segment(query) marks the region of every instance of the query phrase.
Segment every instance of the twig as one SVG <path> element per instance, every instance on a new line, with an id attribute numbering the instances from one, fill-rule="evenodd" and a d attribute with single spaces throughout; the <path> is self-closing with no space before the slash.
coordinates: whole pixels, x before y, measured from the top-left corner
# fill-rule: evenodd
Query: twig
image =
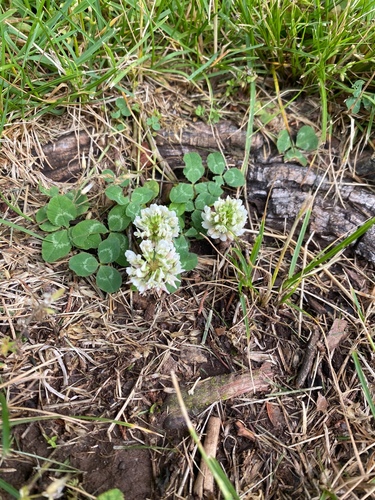
<path id="1" fill-rule="evenodd" d="M 312 334 L 308 345 L 305 354 L 302 365 L 296 380 L 296 388 L 300 388 L 304 385 L 305 381 L 311 370 L 312 365 L 315 357 L 316 351 L 316 346 L 320 336 L 320 333 L 318 329 L 315 329 Z"/>
<path id="2" fill-rule="evenodd" d="M 194 492 L 199 498 L 203 498 L 203 494 L 205 494 L 209 497 L 213 497 L 214 491 L 214 478 L 209 468 L 203 458 L 201 461 L 200 470 L 194 486 Z M 205 451 L 208 457 L 216 458 L 216 454 L 221 426 L 221 419 L 217 417 L 211 416 L 207 425 L 206 436 L 204 446 Z"/>

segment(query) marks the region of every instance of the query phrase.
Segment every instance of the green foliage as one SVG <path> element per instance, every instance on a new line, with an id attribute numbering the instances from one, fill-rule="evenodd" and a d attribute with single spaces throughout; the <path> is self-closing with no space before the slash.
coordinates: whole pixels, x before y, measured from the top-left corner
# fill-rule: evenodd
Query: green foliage
<path id="1" fill-rule="evenodd" d="M 159 195 L 159 183 L 152 179 L 145 182 L 143 186 L 130 186 L 131 175 L 125 173 L 117 177 L 111 170 L 107 169 L 102 174 L 106 184 L 105 193 L 108 199 L 115 203 L 104 215 L 103 220 L 91 218 L 87 215 L 91 208 L 87 195 L 78 190 L 73 190 L 61 195 L 55 187 L 48 189 L 40 187 L 40 191 L 50 198 L 48 202 L 36 212 L 35 219 L 40 229 L 46 235 L 42 238 L 42 259 L 51 264 L 68 256 L 68 267 L 79 277 L 95 276 L 97 287 L 109 294 L 118 291 L 122 283 L 122 277 L 116 266 L 128 267 L 125 255 L 130 243 L 124 233 L 143 209 Z M 175 211 L 182 234 L 173 242 L 180 259 L 181 267 L 185 272 L 195 268 L 198 262 L 197 255 L 189 251 L 189 239 L 194 238 L 201 238 L 204 231 L 202 224 L 202 212 L 206 206 L 212 206 L 223 194 L 225 185 L 232 188 L 237 188 L 245 185 L 245 177 L 238 168 L 227 168 L 224 157 L 219 152 L 208 154 L 206 167 L 198 153 L 189 153 L 184 156 L 185 165 L 183 169 L 185 180 L 178 183 L 171 189 L 169 209 Z M 38 238 L 37 234 L 4 220 L 0 222 L 19 229 Z M 173 287 L 169 287 L 170 291 L 174 291 Z"/>
<path id="2" fill-rule="evenodd" d="M 237 188 L 245 185 L 245 178 L 242 172 L 236 168 L 227 168 L 225 159 L 220 152 L 210 153 L 207 157 L 207 169 L 203 165 L 202 158 L 198 153 L 192 152 L 184 155 L 184 160 L 185 166 L 183 170 L 183 174 L 188 182 L 180 182 L 171 189 L 170 194 L 170 203 L 169 208 L 175 210 L 177 214 L 184 220 L 185 236 L 200 238 L 199 234 L 205 232 L 201 224 L 201 214 L 205 206 L 212 206 L 220 197 L 224 192 L 222 186 Z M 186 221 L 185 213 L 192 212 L 191 216 Z"/>
<path id="3" fill-rule="evenodd" d="M 129 202 L 129 197 L 125 196 L 123 189 L 129 185 L 130 181 L 129 177 L 125 174 L 121 175 L 118 178 L 113 171 L 109 169 L 105 169 L 102 174 L 105 181 L 108 185 L 105 191 L 106 196 L 111 200 L 116 202 L 117 204 L 126 206 Z"/>
<path id="4" fill-rule="evenodd" d="M 370 111 L 375 105 L 375 96 L 369 94 L 365 95 L 363 90 L 363 86 L 366 82 L 363 80 L 358 80 L 353 83 L 351 92 L 353 97 L 346 99 L 346 105 L 348 110 L 353 114 L 358 114 L 362 106 L 365 110 Z"/>
<path id="5" fill-rule="evenodd" d="M 126 17 L 123 3 L 112 0 L 92 2 L 60 2 L 53 0 L 37 3 L 6 0 L 0 4 L 0 27 L 2 63 L 0 70 L 0 134 L 5 123 L 44 113 L 61 114 L 65 106 L 78 101 L 83 104 L 95 98 L 105 103 L 117 128 L 124 127 L 123 122 L 138 103 L 128 104 L 127 98 L 132 98 L 131 90 L 147 75 L 164 83 L 165 79 L 210 83 L 211 78 L 222 77 L 226 84 L 225 95 L 230 96 L 239 91 L 247 91 L 255 76 L 249 70 L 250 62 L 256 72 L 268 73 L 271 65 L 276 67 L 279 78 L 288 82 L 301 82 L 309 92 L 321 93 L 322 113 L 327 124 L 329 99 L 334 100 L 349 79 L 356 80 L 372 73 L 374 55 L 373 36 L 374 2 L 361 0 L 350 2 L 326 2 L 316 4 L 303 0 L 295 4 L 285 0 L 271 0 L 265 5 L 261 0 L 224 2 L 190 2 L 183 0 L 172 4 L 166 0 L 154 2 L 126 2 Z M 207 106 L 210 121 L 214 122 L 219 114 L 213 99 Z M 147 124 L 154 130 L 158 128 L 159 116 L 150 116 Z M 194 112 L 202 117 L 206 108 L 200 103 Z M 119 97 L 114 99 L 109 89 L 114 89 Z M 48 47 L 48 52 L 40 52 L 41 48 Z M 56 92 L 61 87 L 64 92 Z"/>
<path id="6" fill-rule="evenodd" d="M 122 186 L 118 185 L 111 185 L 106 188 L 105 193 L 107 197 L 111 200 L 116 202 L 117 204 L 126 206 L 129 202 L 129 198 L 124 196 L 123 194 L 123 190 Z"/>
<path id="7" fill-rule="evenodd" d="M 189 243 L 188 239 L 184 236 L 179 236 L 181 237 L 176 238 L 174 243 L 177 251 L 179 253 L 182 267 L 185 271 L 189 271 L 194 269 L 197 265 L 198 261 L 197 254 L 189 252 Z"/>
<path id="8" fill-rule="evenodd" d="M 71 228 L 69 235 L 72 245 L 78 248 L 85 250 L 93 249 L 98 248 L 101 241 L 101 234 L 107 233 L 107 228 L 101 222 L 94 220 L 88 219 L 80 222 Z"/>
<path id="9" fill-rule="evenodd" d="M 115 104 L 117 109 L 111 113 L 111 117 L 114 119 L 126 118 L 130 116 L 131 116 L 131 112 L 128 107 L 124 98 L 120 97 L 116 99 Z"/>
<path id="10" fill-rule="evenodd" d="M 319 144 L 319 140 L 312 126 L 304 125 L 298 131 L 295 143 L 291 139 L 289 132 L 285 129 L 280 132 L 277 141 L 277 146 L 279 153 L 284 154 L 285 161 L 297 161 L 306 167 L 307 163 L 307 158 L 303 153 L 316 150 Z"/>
<path id="11" fill-rule="evenodd" d="M 189 153 L 184 155 L 185 168 L 183 169 L 183 173 L 188 181 L 189 181 L 193 184 L 197 182 L 204 174 L 205 169 L 204 169 L 201 157 L 198 153 L 192 152 L 194 153 Z"/>
<path id="12" fill-rule="evenodd" d="M 127 207 L 126 205 L 116 205 L 109 211 L 108 216 L 108 226 L 110 231 L 114 231 L 119 232 L 124 231 L 128 227 L 132 220 L 126 213 Z"/>
<path id="13" fill-rule="evenodd" d="M 119 271 L 113 267 L 105 265 L 100 266 L 96 276 L 96 283 L 99 288 L 104 291 L 108 293 L 113 293 L 119 290 L 121 286 L 122 282 L 122 277 Z"/>
<path id="14" fill-rule="evenodd" d="M 97 497 L 97 500 L 123 500 L 125 499 L 124 495 L 120 490 L 116 488 L 117 489 L 112 489 L 105 492 L 101 494 Z"/>
<path id="15" fill-rule="evenodd" d="M 9 411 L 7 403 L 6 398 L 3 392 L 0 392 L 1 419 L 1 425 L 2 455 L 4 458 L 8 455 L 10 448 L 11 435 L 10 428 Z"/>
<path id="16" fill-rule="evenodd" d="M 179 185 L 173 187 L 170 192 L 170 198 L 171 202 L 176 203 L 185 203 L 193 199 L 194 195 L 194 190 L 192 185 L 188 184 L 177 184 Z"/>
<path id="17" fill-rule="evenodd" d="M 333 247 L 329 247 L 322 252 L 300 271 L 292 274 L 288 279 L 283 282 L 281 289 L 282 295 L 281 302 L 285 302 L 294 292 L 296 288 L 301 282 L 305 278 L 320 269 L 322 265 L 334 258 L 337 254 L 350 246 L 355 241 L 356 241 L 372 227 L 375 223 L 375 216 L 364 223 L 355 231 Z"/>
<path id="18" fill-rule="evenodd" d="M 358 376 L 364 394 L 372 414 L 374 421 L 375 419 L 375 403 L 367 380 L 364 373 L 360 362 L 359 355 L 358 351 L 353 351 L 352 356 Z"/>
<path id="19" fill-rule="evenodd" d="M 123 188 L 129 184 L 129 179 L 123 176 L 116 178 L 112 171 L 106 170 L 103 174 L 107 183 L 110 197 L 112 192 L 110 188 L 115 188 L 121 191 L 120 203 L 111 208 L 108 213 L 107 220 L 108 227 L 99 220 L 91 219 L 77 220 L 86 214 L 90 208 L 87 196 L 78 191 L 71 191 L 63 195 L 54 189 L 44 190 L 51 198 L 45 207 L 40 208 L 36 214 L 35 218 L 41 230 L 48 233 L 42 241 L 42 258 L 47 262 L 51 263 L 68 256 L 73 249 L 79 250 L 69 258 L 69 268 L 80 277 L 87 277 L 96 273 L 96 282 L 98 287 L 105 292 L 112 293 L 120 288 L 122 281 L 121 273 L 112 265 L 126 266 L 127 262 L 124 254 L 128 247 L 128 240 L 126 236 L 120 233 L 128 227 L 132 220 L 126 213 L 127 206 L 123 204 Z M 149 200 L 151 192 L 154 195 L 155 190 L 147 189 Z M 144 196 L 143 191 L 139 192 L 138 197 Z M 130 204 L 128 195 L 125 203 Z"/>
<path id="20" fill-rule="evenodd" d="M 152 189 L 145 187 L 139 187 L 135 188 L 131 196 L 131 202 L 138 205 L 145 205 L 155 198 L 155 191 Z"/>
<path id="21" fill-rule="evenodd" d="M 97 269 L 99 264 L 97 260 L 93 255 L 86 252 L 80 252 L 70 258 L 69 263 L 69 268 L 75 272 L 78 276 L 85 277 L 89 276 L 94 273 L 95 273 Z"/>
<path id="22" fill-rule="evenodd" d="M 7 492 L 8 493 L 13 497 L 16 499 L 20 499 L 21 497 L 20 492 L 15 488 L 4 480 L 5 479 L 0 478 L 0 488 Z"/>
<path id="23" fill-rule="evenodd" d="M 104 264 L 109 264 L 115 262 L 119 258 L 120 254 L 120 249 L 116 240 L 114 239 L 106 239 L 99 244 L 98 249 L 98 253 L 99 261 Z"/>
<path id="24" fill-rule="evenodd" d="M 159 120 L 159 116 L 158 116 L 154 114 L 150 117 L 147 118 L 146 123 L 147 125 L 151 127 L 154 132 L 159 131 L 161 127 Z"/>
<path id="25" fill-rule="evenodd" d="M 51 263 L 64 257 L 68 255 L 72 248 L 71 239 L 70 241 L 68 230 L 64 229 L 53 232 L 44 239 L 42 243 L 42 258 L 47 262 Z"/>
<path id="26" fill-rule="evenodd" d="M 119 255 L 115 260 L 114 262 L 122 267 L 126 267 L 128 264 L 125 254 L 126 250 L 128 250 L 129 246 L 129 241 L 127 236 L 121 233 L 117 232 L 110 232 L 108 236 L 107 240 L 115 240 L 117 245 L 119 249 Z"/>
<path id="27" fill-rule="evenodd" d="M 202 105 L 198 105 L 195 110 L 195 114 L 199 117 L 203 117 L 205 113 L 205 110 L 203 106 Z"/>
<path id="28" fill-rule="evenodd" d="M 55 226 L 59 227 L 63 226 L 68 228 L 70 221 L 75 219 L 78 214 L 76 206 L 73 201 L 70 200 L 69 197 L 62 195 L 57 195 L 52 197 L 46 208 L 46 212 L 49 222 Z"/>

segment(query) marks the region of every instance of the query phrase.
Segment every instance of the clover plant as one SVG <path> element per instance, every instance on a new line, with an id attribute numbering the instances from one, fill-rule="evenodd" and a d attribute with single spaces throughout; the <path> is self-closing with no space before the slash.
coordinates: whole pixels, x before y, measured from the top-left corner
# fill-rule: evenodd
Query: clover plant
<path id="1" fill-rule="evenodd" d="M 115 128 L 119 131 L 121 131 L 125 129 L 124 119 L 125 119 L 130 116 L 131 116 L 131 111 L 128 106 L 124 98 L 120 97 L 116 99 L 115 104 L 116 108 L 115 110 L 111 112 L 111 117 L 115 123 Z"/>
<path id="2" fill-rule="evenodd" d="M 244 176 L 239 169 L 226 167 L 225 160 L 221 153 L 208 154 L 206 169 L 203 165 L 202 159 L 198 153 L 189 153 L 184 156 L 185 166 L 183 170 L 184 179 L 176 184 L 170 191 L 170 202 L 168 207 L 154 203 L 159 196 L 159 183 L 154 179 L 146 181 L 142 186 L 133 187 L 132 175 L 127 173 L 117 177 L 112 170 L 104 170 L 102 174 L 106 184 L 105 194 L 113 204 L 100 220 L 90 218 L 90 202 L 83 190 L 73 190 L 61 195 L 56 187 L 41 192 L 49 197 L 48 203 L 36 212 L 36 222 L 46 234 L 42 242 L 42 258 L 47 262 L 51 263 L 69 256 L 69 268 L 79 276 L 84 277 L 95 275 L 96 283 L 101 290 L 110 293 L 116 292 L 122 286 L 122 275 L 117 267 L 125 267 L 130 283 L 143 293 L 149 290 L 173 292 L 179 287 L 181 273 L 194 269 L 197 264 L 197 255 L 189 251 L 191 238 L 202 238 L 201 233 L 206 233 L 213 238 L 230 239 L 242 233 L 246 218 L 246 212 L 240 201 L 229 198 L 221 200 L 224 185 L 234 188 L 243 186 L 245 182 Z M 134 235 L 138 240 L 139 255 L 129 248 L 129 241 L 126 232 L 131 224 L 135 227 Z"/>
<path id="3" fill-rule="evenodd" d="M 304 125 L 298 130 L 295 143 L 291 138 L 289 132 L 285 129 L 280 132 L 277 141 L 277 146 L 279 153 L 284 155 L 285 161 L 298 161 L 301 165 L 306 166 L 307 164 L 307 159 L 304 153 L 317 149 L 319 142 L 319 140 L 313 128 L 308 125 Z"/>

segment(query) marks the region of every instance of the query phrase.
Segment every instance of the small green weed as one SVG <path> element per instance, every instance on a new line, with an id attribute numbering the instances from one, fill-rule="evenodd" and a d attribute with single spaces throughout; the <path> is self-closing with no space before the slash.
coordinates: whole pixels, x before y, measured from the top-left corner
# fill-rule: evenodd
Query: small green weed
<path id="1" fill-rule="evenodd" d="M 115 128 L 119 131 L 121 131 L 125 129 L 125 125 L 123 121 L 125 119 L 131 116 L 131 111 L 128 106 L 124 98 L 118 97 L 115 102 L 116 107 L 115 111 L 111 112 L 111 118 L 116 122 Z"/>
<path id="2" fill-rule="evenodd" d="M 7 355 L 16 351 L 16 342 L 12 341 L 9 336 L 5 336 L 0 339 L 0 354 L 3 358 L 9 356 Z"/>
<path id="3" fill-rule="evenodd" d="M 101 494 L 97 497 L 97 500 L 124 500 L 124 495 L 120 490 L 116 488 L 117 489 L 112 489 L 105 492 Z"/>
<path id="4" fill-rule="evenodd" d="M 277 146 L 279 153 L 284 155 L 285 161 L 297 161 L 305 167 L 307 164 L 307 159 L 304 153 L 306 153 L 317 149 L 319 142 L 319 140 L 312 127 L 304 124 L 298 131 L 295 143 L 290 136 L 289 132 L 285 129 L 280 132 L 277 141 Z"/>
<path id="5" fill-rule="evenodd" d="M 58 445 L 57 446 L 58 435 L 48 436 L 44 433 L 43 432 L 43 436 L 47 443 L 51 448 L 56 449 Z"/>
<path id="6" fill-rule="evenodd" d="M 204 106 L 200 105 L 198 105 L 195 110 L 196 117 L 197 116 L 201 118 L 203 118 L 205 114 L 205 110 Z"/>
<path id="7" fill-rule="evenodd" d="M 161 127 L 160 122 L 160 118 L 157 114 L 153 114 L 153 115 L 147 118 L 146 123 L 149 127 L 151 127 L 154 132 L 155 132 L 159 131 Z"/>
<path id="8" fill-rule="evenodd" d="M 124 99 L 120 97 L 118 98 L 117 98 L 115 102 L 116 106 L 117 109 L 111 113 L 111 117 L 114 119 L 119 119 L 122 117 L 126 117 L 124 118 L 131 116 L 131 112 L 128 107 Z"/>
<path id="9" fill-rule="evenodd" d="M 375 96 L 371 94 L 365 94 L 364 92 L 363 85 L 365 84 L 364 80 L 357 80 L 352 86 L 352 97 L 346 99 L 346 104 L 348 111 L 354 114 L 358 114 L 361 108 L 362 107 L 368 111 L 375 106 Z"/>

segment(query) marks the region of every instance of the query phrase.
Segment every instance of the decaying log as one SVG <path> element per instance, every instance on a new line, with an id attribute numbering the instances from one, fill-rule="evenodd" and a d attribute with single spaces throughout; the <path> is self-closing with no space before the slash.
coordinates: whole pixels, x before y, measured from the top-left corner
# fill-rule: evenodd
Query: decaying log
<path id="1" fill-rule="evenodd" d="M 200 122 L 193 123 L 177 132 L 161 130 L 155 135 L 155 142 L 159 149 L 162 157 L 168 161 L 172 167 L 181 162 L 182 156 L 186 153 L 193 151 L 198 151 L 204 159 L 210 151 L 217 151 L 219 147 L 234 156 L 243 157 L 243 153 L 246 143 L 246 129 L 240 129 L 232 123 L 228 121 L 224 121 L 214 125 L 210 125 Z M 252 137 L 251 146 L 253 150 L 261 148 L 264 142 L 264 138 L 259 132 Z"/>
<path id="2" fill-rule="evenodd" d="M 44 175 L 57 182 L 74 182 L 81 175 L 81 164 L 83 156 L 87 157 L 92 148 L 92 141 L 89 135 L 86 131 L 78 131 L 61 135 L 56 141 L 45 144 L 39 154 L 35 149 L 33 152 L 34 156 L 37 157 L 37 163 L 41 169 Z"/>
<path id="3" fill-rule="evenodd" d="M 198 382 L 193 390 L 181 389 L 181 394 L 189 414 L 193 416 L 198 414 L 210 405 L 217 401 L 223 401 L 247 393 L 258 393 L 268 390 L 274 377 L 273 369 L 270 363 L 265 362 L 259 370 L 255 370 L 240 375 L 236 374 L 223 375 L 214 377 Z M 168 431 L 172 431 L 184 427 L 184 421 L 181 415 L 180 408 L 176 394 L 169 394 L 166 399 L 163 406 L 163 410 L 168 412 L 168 416 L 164 422 L 164 428 Z"/>
<path id="4" fill-rule="evenodd" d="M 340 185 L 339 192 L 336 192 L 337 187 L 327 180 L 322 179 L 322 175 L 317 174 L 312 171 L 298 165 L 278 163 L 268 165 L 260 164 L 251 165 L 248 172 L 248 179 L 247 190 L 249 201 L 254 204 L 261 213 L 266 209 L 266 203 L 270 190 L 271 192 L 267 208 L 267 222 L 270 227 L 282 231 L 291 226 L 296 218 L 304 202 L 311 193 L 315 196 L 313 208 L 310 220 L 309 233 L 314 231 L 317 238 L 327 245 L 336 240 L 352 233 L 369 218 L 375 217 L 375 194 L 368 188 L 357 185 L 352 181 L 348 180 Z M 358 255 L 375 264 L 375 227 L 373 226 L 354 246 L 354 250 Z"/>

